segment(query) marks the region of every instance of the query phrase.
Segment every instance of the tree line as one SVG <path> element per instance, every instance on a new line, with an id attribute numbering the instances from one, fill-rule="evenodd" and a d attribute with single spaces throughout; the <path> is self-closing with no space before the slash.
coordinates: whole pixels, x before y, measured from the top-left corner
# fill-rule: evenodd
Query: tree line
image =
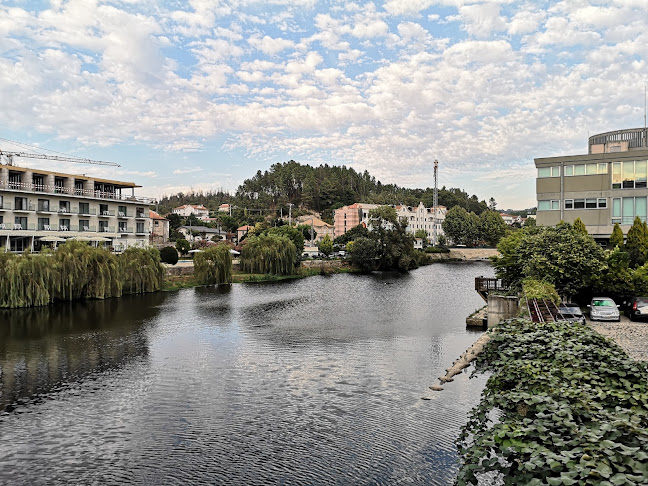
<path id="1" fill-rule="evenodd" d="M 233 196 L 221 191 L 181 193 L 171 196 L 166 196 L 159 201 L 159 210 L 163 213 L 170 212 L 172 208 L 184 204 L 203 204 L 211 211 L 216 211 L 221 203 L 228 203 L 236 207 L 232 215 L 240 222 L 253 223 L 270 214 L 275 215 L 281 212 L 287 216 L 290 204 L 294 211 L 304 210 L 320 212 L 325 220 L 332 221 L 333 211 L 337 208 L 357 202 L 385 205 L 400 205 L 417 206 L 421 200 L 426 207 L 433 207 L 434 188 L 416 189 L 405 188 L 394 184 L 383 184 L 367 171 L 359 172 L 345 166 L 330 166 L 326 164 L 315 167 L 291 160 L 287 162 L 273 164 L 268 171 L 259 171 L 252 177 L 244 181 Z M 444 186 L 438 190 L 438 203 L 449 208 L 459 206 L 478 215 L 489 208 L 487 203 L 459 188 L 448 188 Z"/>

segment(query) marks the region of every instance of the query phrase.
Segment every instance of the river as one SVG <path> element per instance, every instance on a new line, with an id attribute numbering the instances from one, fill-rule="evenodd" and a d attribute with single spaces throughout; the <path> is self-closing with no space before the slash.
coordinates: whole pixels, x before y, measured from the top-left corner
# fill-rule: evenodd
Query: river
<path id="1" fill-rule="evenodd" d="M 474 290 L 474 276 L 492 276 L 491 266 L 485 263 L 443 263 L 424 267 L 406 274 L 334 275 L 265 284 L 244 284 L 49 306 L 45 308 L 0 311 L 0 484 L 396 484 L 451 484 L 458 468 L 454 441 L 470 410 L 478 401 L 485 378 L 459 375 L 439 393 L 427 389 L 481 333 L 465 329 L 465 316 L 484 304 Z"/>

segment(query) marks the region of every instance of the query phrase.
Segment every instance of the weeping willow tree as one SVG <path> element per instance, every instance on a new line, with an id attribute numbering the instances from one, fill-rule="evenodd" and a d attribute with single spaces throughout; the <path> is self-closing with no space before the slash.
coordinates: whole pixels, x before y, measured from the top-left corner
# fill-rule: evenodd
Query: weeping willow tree
<path id="1" fill-rule="evenodd" d="M 194 257 L 194 276 L 198 282 L 208 285 L 218 285 L 232 282 L 232 260 L 229 246 L 225 245 L 215 245 L 207 248 L 200 252 L 197 252 Z"/>
<path id="2" fill-rule="evenodd" d="M 54 299 L 67 301 L 82 298 L 101 299 L 122 296 L 122 276 L 116 256 L 106 249 L 90 247 L 87 243 L 78 241 L 69 241 L 59 247 L 53 257 L 53 264 L 58 274 L 54 287 Z"/>
<path id="3" fill-rule="evenodd" d="M 24 307 L 46 305 L 52 301 L 51 289 L 55 278 L 56 270 L 51 264 L 50 255 L 46 254 L 34 255 L 28 253 L 21 255 L 3 254 L 0 258 L 0 268 L 2 268 L 2 278 L 0 278 L 0 307 Z"/>
<path id="4" fill-rule="evenodd" d="M 136 248 L 132 247 L 125 250 L 118 258 L 123 284 L 123 293 L 141 293 L 158 291 L 163 283 L 165 272 L 161 264 L 160 255 L 159 251 L 154 248 Z"/>
<path id="5" fill-rule="evenodd" d="M 242 249 L 240 259 L 241 270 L 248 273 L 255 273 L 285 275 L 289 275 L 294 273 L 297 250 L 293 242 L 288 238 L 284 236 L 272 235 L 260 235 L 248 238 L 246 243 Z"/>

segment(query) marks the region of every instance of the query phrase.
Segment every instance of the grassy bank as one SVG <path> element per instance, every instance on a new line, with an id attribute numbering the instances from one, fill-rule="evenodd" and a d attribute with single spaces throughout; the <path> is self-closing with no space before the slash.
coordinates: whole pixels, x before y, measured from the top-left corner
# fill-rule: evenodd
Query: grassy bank
<path id="1" fill-rule="evenodd" d="M 456 483 L 460 485 L 477 484 L 480 476 L 490 484 L 497 483 L 515 485 L 631 485 L 648 484 L 648 364 L 633 361 L 615 344 L 599 335 L 589 327 L 564 323 L 535 324 L 523 318 L 502 322 L 492 333 L 492 338 L 476 361 L 476 372 L 492 372 L 483 393 L 481 402 L 474 410 L 458 441 L 463 463 Z"/>

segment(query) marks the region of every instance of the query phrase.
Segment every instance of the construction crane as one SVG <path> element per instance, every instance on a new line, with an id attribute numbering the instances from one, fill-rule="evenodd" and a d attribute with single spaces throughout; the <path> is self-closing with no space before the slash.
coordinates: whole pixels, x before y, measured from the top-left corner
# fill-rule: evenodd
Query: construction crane
<path id="1" fill-rule="evenodd" d="M 13 166 L 13 158 L 16 157 L 38 159 L 53 160 L 67 162 L 81 163 L 97 165 L 103 165 L 117 167 L 121 167 L 119 164 L 112 162 L 93 160 L 89 159 L 55 155 L 48 155 L 35 153 L 21 152 L 13 152 L 2 150 L 0 150 L 0 158 L 6 157 L 8 163 L 7 165 Z"/>
<path id="2" fill-rule="evenodd" d="M 121 167 L 119 164 L 112 162 L 101 161 L 84 158 L 73 157 L 66 154 L 60 153 L 50 150 L 45 150 L 56 154 L 54 156 L 36 152 L 38 150 L 44 150 L 23 143 L 17 142 L 2 138 L 0 138 L 0 142 L 3 142 L 32 151 L 12 151 L 0 149 L 0 163 L 4 157 L 8 161 L 7 165 L 12 166 L 14 165 L 13 161 L 14 157 L 25 158 L 50 160 L 98 165 L 103 165 L 117 167 Z"/>

